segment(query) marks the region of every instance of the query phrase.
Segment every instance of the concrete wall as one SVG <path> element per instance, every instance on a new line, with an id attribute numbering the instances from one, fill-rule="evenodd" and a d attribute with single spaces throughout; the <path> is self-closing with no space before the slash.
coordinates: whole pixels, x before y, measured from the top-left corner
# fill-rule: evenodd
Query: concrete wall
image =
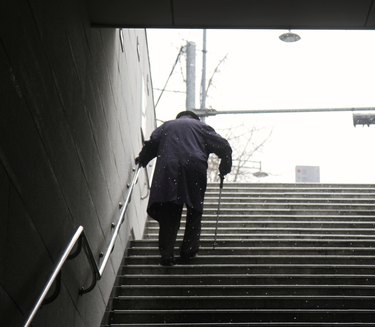
<path id="1" fill-rule="evenodd" d="M 154 128 L 155 122 L 146 38 L 144 30 L 99 29 L 90 27 L 84 0 L 49 1 L 7 0 L 0 3 L 0 249 L 0 326 L 22 326 L 58 258 L 78 226 L 83 225 L 97 261 L 101 251 L 105 250 L 112 234 L 111 223 L 117 220 L 119 212 L 118 203 L 124 201 L 127 191 L 126 185 L 131 179 L 133 162 L 141 147 L 141 128 L 142 122 L 146 139 Z M 61 294 L 56 301 L 42 308 L 35 320 L 34 326 L 99 326 L 125 248 L 132 232 L 136 238 L 142 237 L 147 200 L 139 199 L 147 192 L 145 176 L 142 172 L 109 264 L 96 288 L 88 295 L 78 296 L 78 289 L 91 281 L 91 272 L 84 253 L 63 267 Z"/>

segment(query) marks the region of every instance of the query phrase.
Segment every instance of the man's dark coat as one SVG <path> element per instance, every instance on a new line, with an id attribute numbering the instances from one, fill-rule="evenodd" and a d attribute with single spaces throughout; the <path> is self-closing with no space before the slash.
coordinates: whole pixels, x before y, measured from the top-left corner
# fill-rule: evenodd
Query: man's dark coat
<path id="1" fill-rule="evenodd" d="M 152 218 L 159 220 L 156 208 L 162 203 L 171 202 L 179 204 L 184 204 L 200 212 L 203 212 L 203 203 L 207 182 L 207 161 L 210 153 L 214 153 L 220 157 L 221 161 L 219 169 L 221 174 L 224 175 L 230 172 L 232 163 L 231 155 L 232 151 L 228 141 L 215 132 L 213 128 L 203 122 L 188 116 L 182 116 L 180 118 L 166 122 L 152 133 L 149 141 L 146 141 L 144 146 L 139 155 L 139 163 L 144 166 L 153 158 L 157 156 L 157 160 L 152 183 L 147 211 Z"/>

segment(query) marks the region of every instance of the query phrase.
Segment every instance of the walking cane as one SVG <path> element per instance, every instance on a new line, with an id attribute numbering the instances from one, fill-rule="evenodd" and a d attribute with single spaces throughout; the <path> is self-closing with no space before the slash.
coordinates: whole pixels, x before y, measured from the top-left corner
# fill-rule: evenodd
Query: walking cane
<path id="1" fill-rule="evenodd" d="M 222 192 L 223 184 L 224 180 L 224 176 L 220 174 L 220 184 L 219 195 L 217 211 L 217 215 L 215 229 L 214 241 L 213 245 L 213 249 L 215 249 L 217 236 L 218 223 L 220 211 L 221 196 Z"/>

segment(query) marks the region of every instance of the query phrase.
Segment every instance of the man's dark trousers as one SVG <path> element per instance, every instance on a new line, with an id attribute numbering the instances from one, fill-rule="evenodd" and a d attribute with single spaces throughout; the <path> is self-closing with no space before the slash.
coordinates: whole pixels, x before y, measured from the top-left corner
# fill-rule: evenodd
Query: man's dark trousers
<path id="1" fill-rule="evenodd" d="M 159 249 L 161 257 L 161 260 L 174 260 L 174 247 L 179 229 L 183 206 L 171 202 L 169 203 L 164 203 L 157 209 L 160 210 L 157 217 L 160 217 L 159 222 Z M 187 207 L 187 213 L 185 231 L 183 241 L 180 250 L 180 256 L 184 259 L 188 259 L 194 257 L 197 253 L 199 249 L 199 244 L 201 229 L 201 223 L 202 213 L 192 208 Z"/>

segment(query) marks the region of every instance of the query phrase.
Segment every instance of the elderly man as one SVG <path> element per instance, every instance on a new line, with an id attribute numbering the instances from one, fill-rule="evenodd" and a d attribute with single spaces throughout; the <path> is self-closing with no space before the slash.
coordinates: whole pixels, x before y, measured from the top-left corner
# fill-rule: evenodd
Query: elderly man
<path id="1" fill-rule="evenodd" d="M 136 161 L 142 166 L 146 166 L 149 161 L 156 157 L 157 158 L 147 211 L 150 216 L 159 222 L 159 249 L 161 257 L 160 265 L 171 266 L 175 264 L 174 253 L 174 248 L 180 223 L 183 206 L 187 206 L 186 226 L 183 240 L 180 250 L 181 262 L 187 262 L 198 253 L 204 197 L 207 183 L 207 161 L 210 153 L 215 153 L 221 160 L 219 167 L 219 172 L 222 177 L 230 172 L 232 164 L 232 150 L 227 140 L 217 134 L 213 128 L 201 121 L 197 115 L 190 111 L 183 111 L 178 114 L 175 120 L 167 121 L 152 133 L 150 140 L 146 141 Z"/>

